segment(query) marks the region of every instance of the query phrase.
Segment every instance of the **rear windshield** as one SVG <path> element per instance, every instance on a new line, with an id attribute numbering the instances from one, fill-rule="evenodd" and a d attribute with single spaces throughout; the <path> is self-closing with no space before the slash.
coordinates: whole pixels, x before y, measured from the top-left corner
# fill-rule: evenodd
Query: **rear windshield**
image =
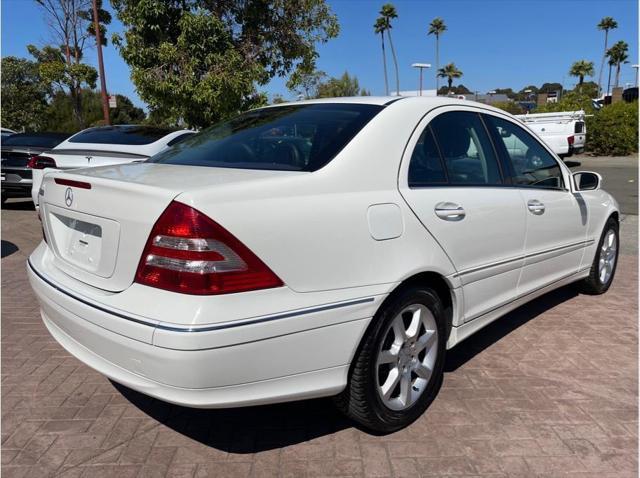
<path id="1" fill-rule="evenodd" d="M 171 129 L 143 126 L 118 126 L 116 127 L 100 127 L 88 129 L 79 133 L 69 140 L 69 142 L 76 143 L 118 144 L 123 145 L 143 145 L 150 144 L 162 138 L 175 130 Z"/>
<path id="2" fill-rule="evenodd" d="M 53 148 L 66 139 L 70 135 L 64 134 L 30 134 L 27 133 L 23 134 L 14 134 L 8 137 L 2 138 L 2 146 L 25 146 L 43 148 Z"/>
<path id="3" fill-rule="evenodd" d="M 273 107 L 250 111 L 226 122 L 216 125 L 186 139 L 174 147 L 151 158 L 149 162 L 172 164 L 232 168 L 301 171 L 315 171 L 330 162 L 342 149 L 383 107 L 378 105 L 358 104 L 305 104 Z"/>

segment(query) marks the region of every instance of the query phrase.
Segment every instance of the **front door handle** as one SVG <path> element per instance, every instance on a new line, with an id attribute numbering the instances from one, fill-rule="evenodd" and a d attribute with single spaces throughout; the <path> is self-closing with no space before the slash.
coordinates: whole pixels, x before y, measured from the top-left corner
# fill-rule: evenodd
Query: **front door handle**
<path id="1" fill-rule="evenodd" d="M 441 202 L 436 205 L 434 210 L 436 215 L 440 218 L 444 220 L 453 221 L 459 221 L 463 219 L 466 215 L 465 211 L 462 207 L 457 204 L 450 202 Z"/>
<path id="2" fill-rule="evenodd" d="M 538 200 L 534 199 L 528 201 L 527 206 L 530 212 L 531 212 L 536 215 L 542 215 L 545 211 L 545 207 L 543 203 Z"/>

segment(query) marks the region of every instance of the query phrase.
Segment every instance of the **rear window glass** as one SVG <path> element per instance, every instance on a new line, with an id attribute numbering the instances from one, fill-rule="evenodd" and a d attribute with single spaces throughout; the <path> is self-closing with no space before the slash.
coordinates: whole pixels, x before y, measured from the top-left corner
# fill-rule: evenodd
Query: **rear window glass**
<path id="1" fill-rule="evenodd" d="M 126 145 L 143 145 L 150 144 L 157 141 L 175 130 L 171 129 L 143 126 L 119 126 L 117 127 L 101 127 L 88 129 L 79 133 L 69 140 L 69 142 L 76 143 L 115 144 Z"/>
<path id="2" fill-rule="evenodd" d="M 41 135 L 35 134 L 14 134 L 8 137 L 4 137 L 2 140 L 2 146 L 27 146 L 43 148 L 52 148 L 54 147 L 66 139 L 70 135 L 62 134 Z"/>
<path id="3" fill-rule="evenodd" d="M 378 105 L 356 104 L 306 104 L 265 108 L 248 112 L 189 137 L 172 148 L 153 157 L 148 161 L 158 163 L 231 168 L 303 171 L 315 171 L 330 162 L 342 149 L 383 107 Z"/>

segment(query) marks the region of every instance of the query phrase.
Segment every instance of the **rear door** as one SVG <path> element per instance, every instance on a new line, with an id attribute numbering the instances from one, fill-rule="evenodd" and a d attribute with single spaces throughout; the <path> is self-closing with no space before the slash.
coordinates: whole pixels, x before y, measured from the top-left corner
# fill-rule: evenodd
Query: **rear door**
<path id="1" fill-rule="evenodd" d="M 425 117 L 417 127 L 406 149 L 400 176 L 400 191 L 420 221 L 443 248 L 453 263 L 464 287 L 465 321 L 471 320 L 513 299 L 521 269 L 525 237 L 525 214 L 520 193 L 505 183 L 501 166 L 480 114 L 473 108 L 447 107 L 436 109 Z"/>
<path id="2" fill-rule="evenodd" d="M 586 204 L 571 192 L 568 183 L 569 177 L 561 167 L 558 160 L 530 133 L 514 122 L 502 117 L 486 114 L 485 121 L 493 136 L 498 153 L 506 159 L 514 185 L 522 196 L 526 217 L 527 229 L 525 247 L 525 262 L 518 287 L 519 294 L 525 294 L 577 272 L 584 252 L 588 221 Z M 510 147 L 514 142 L 518 144 L 517 148 Z"/>

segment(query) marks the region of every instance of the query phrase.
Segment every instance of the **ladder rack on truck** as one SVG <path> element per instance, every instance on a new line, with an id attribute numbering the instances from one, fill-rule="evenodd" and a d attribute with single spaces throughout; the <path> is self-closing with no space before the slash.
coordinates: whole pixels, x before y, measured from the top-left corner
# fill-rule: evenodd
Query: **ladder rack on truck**
<path id="1" fill-rule="evenodd" d="M 564 158 L 583 151 L 586 143 L 586 125 L 584 119 L 587 116 L 583 110 L 575 111 L 543 113 L 516 115 L 516 117 L 526 125 L 548 144 L 555 153 Z"/>

